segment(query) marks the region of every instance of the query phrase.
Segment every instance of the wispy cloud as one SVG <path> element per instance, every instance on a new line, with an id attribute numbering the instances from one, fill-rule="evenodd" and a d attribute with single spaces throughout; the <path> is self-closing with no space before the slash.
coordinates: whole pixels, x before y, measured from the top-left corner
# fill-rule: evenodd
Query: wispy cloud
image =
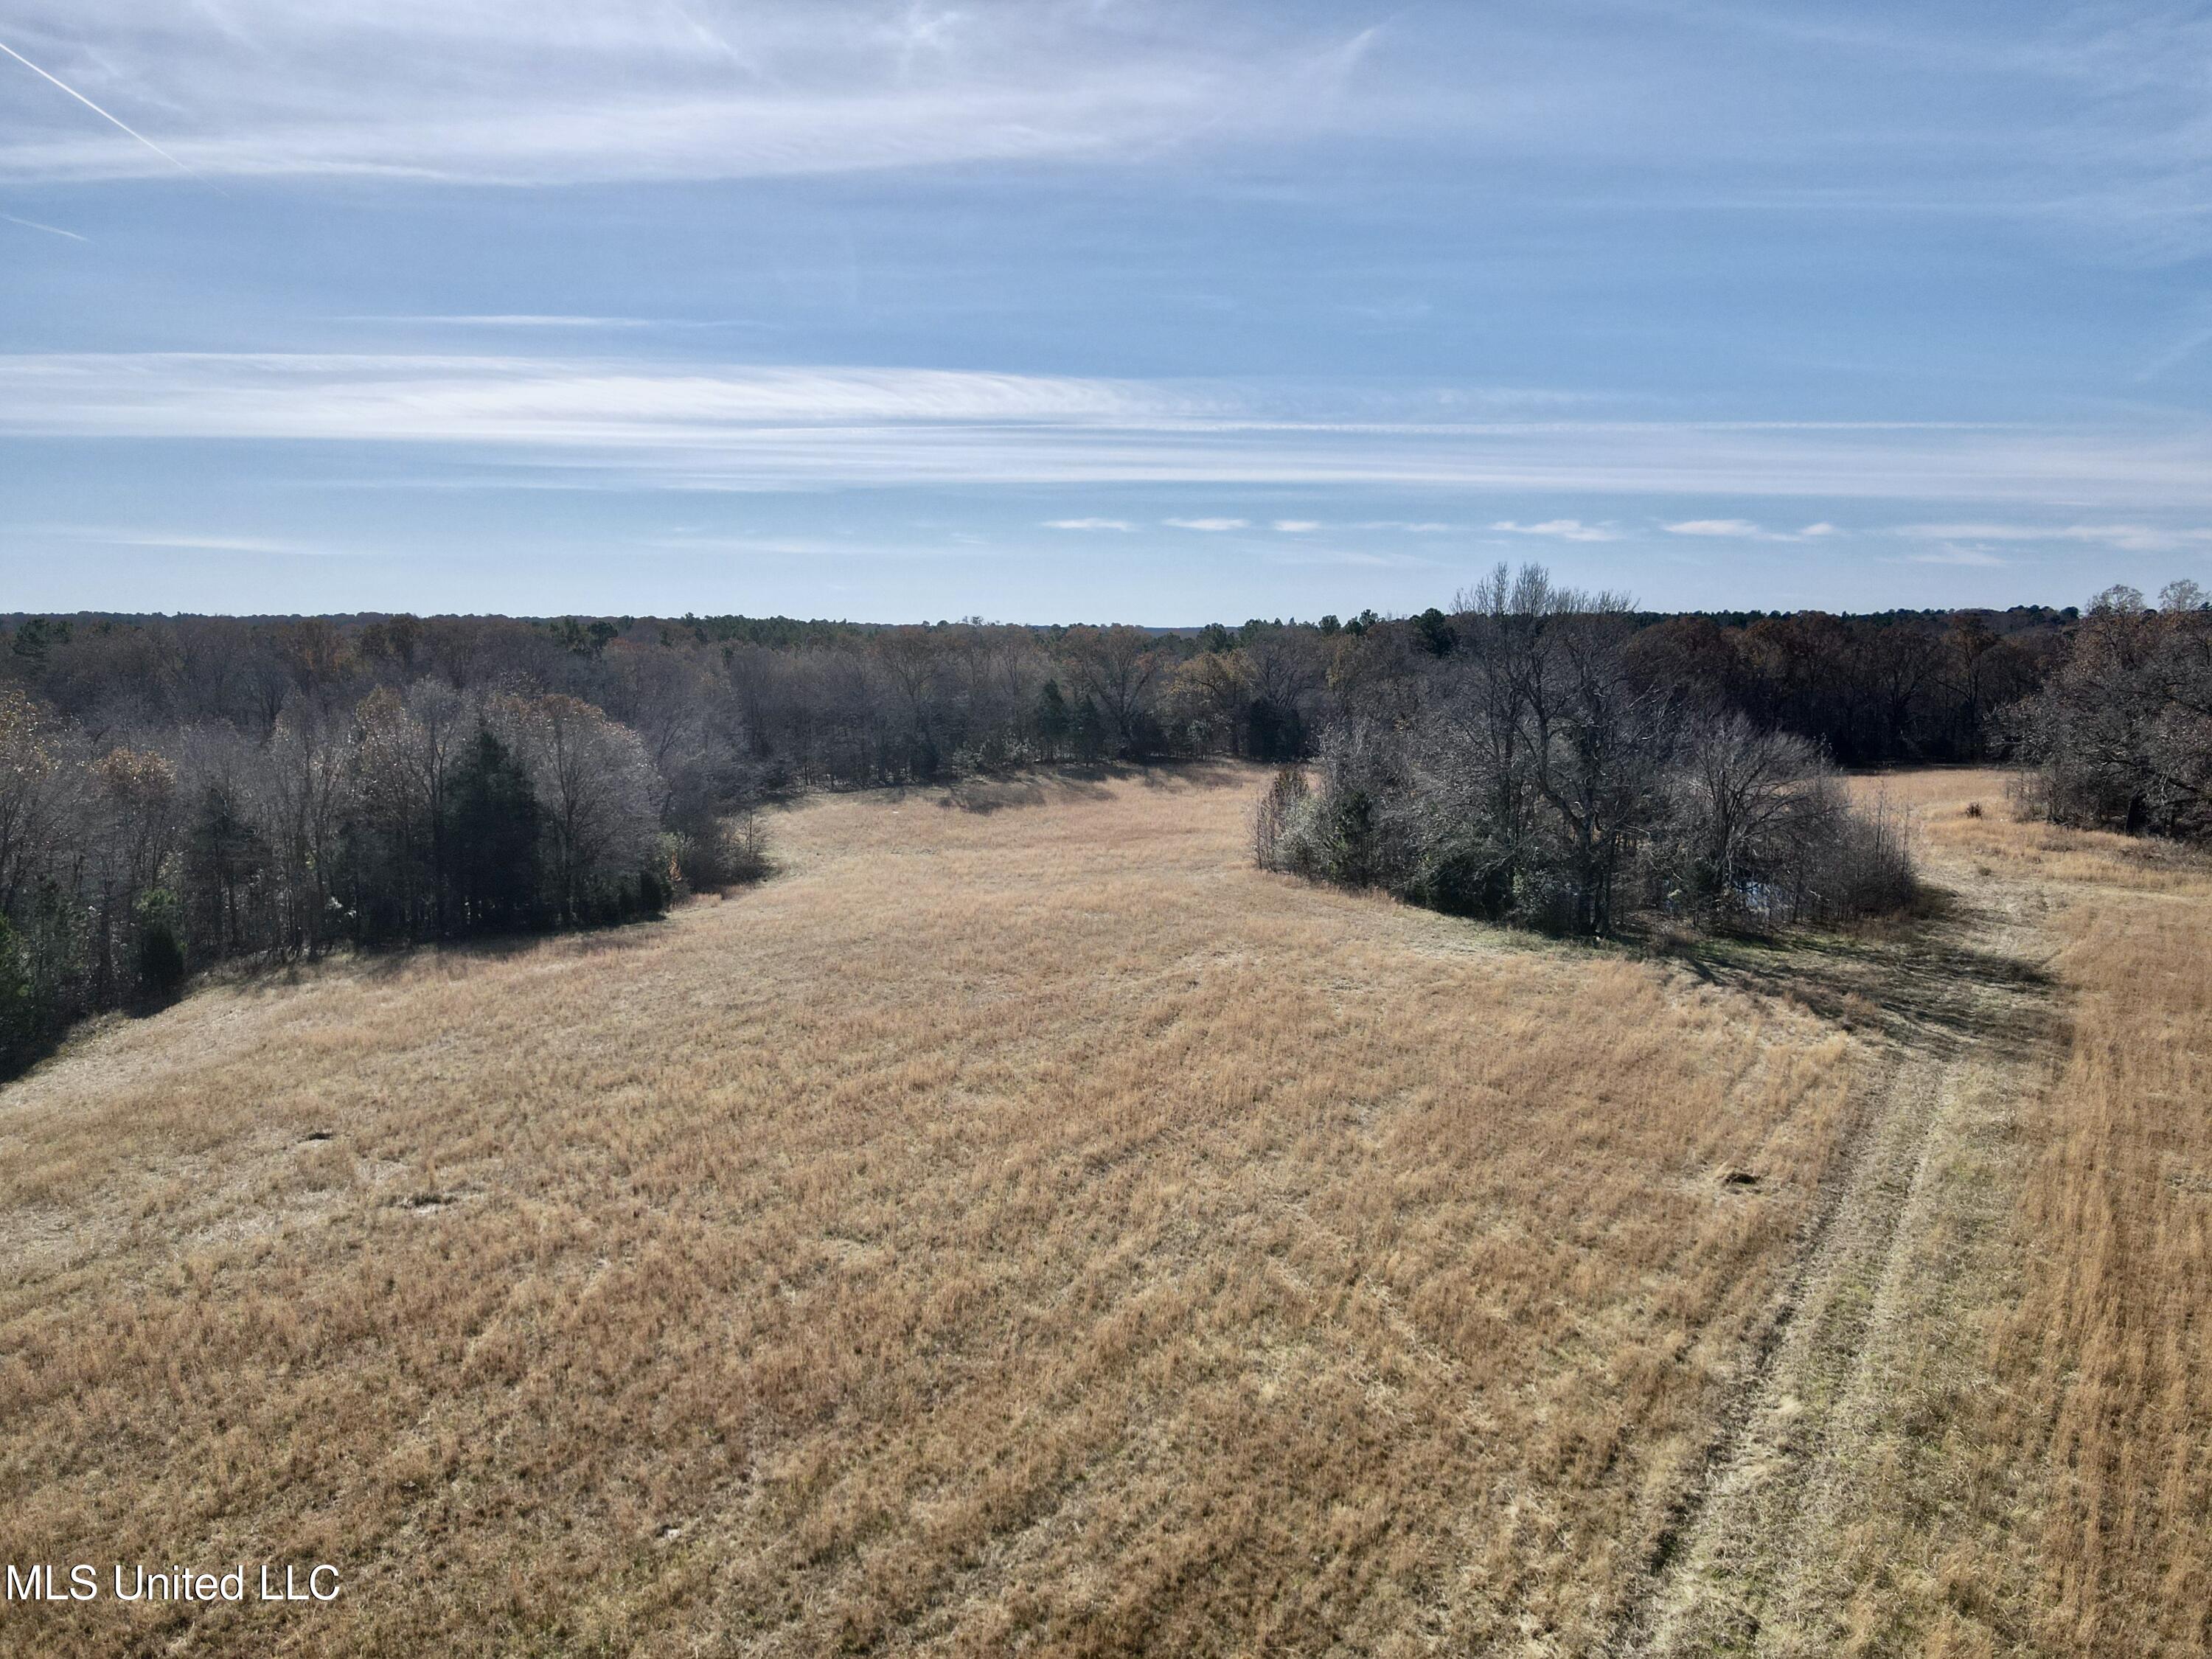
<path id="1" fill-rule="evenodd" d="M 97 21 L 33 0 L 50 16 L 34 29 L 55 67 L 33 69 L 169 164 L 214 175 L 330 175 L 507 183 L 782 176 L 982 161 L 1136 158 L 1199 137 L 1309 129 L 1324 122 L 1358 61 L 1340 33 L 1252 15 L 1157 14 L 1138 28 L 1108 7 L 973 0 L 957 10 L 908 6 L 892 12 L 878 0 L 757 0 L 720 28 L 679 4 L 574 0 L 550 13 L 535 0 L 476 0 L 465 6 L 365 0 L 226 0 L 222 8 L 100 0 Z M 0 176 L 67 179 L 131 176 L 150 169 L 117 146 L 52 122 L 13 123 L 0 147 Z M 77 88 L 86 85 L 127 106 L 164 110 L 164 143 L 156 145 Z"/>
<path id="2" fill-rule="evenodd" d="M 1836 526 L 1825 521 L 1808 525 L 1796 531 L 1771 530 L 1758 522 L 1739 518 L 1685 520 L 1664 524 L 1662 527 L 1668 534 L 1696 538 L 1789 543 L 1819 538 L 1838 533 Z"/>
<path id="3" fill-rule="evenodd" d="M 777 331 L 783 325 L 750 318 L 661 318 L 616 314 L 502 313 L 387 313 L 349 314 L 330 319 L 341 323 L 393 325 L 462 331 L 514 331 L 524 334 L 556 335 L 562 332 L 632 334 L 644 332 L 684 335 L 743 331 Z"/>
<path id="4" fill-rule="evenodd" d="M 1291 534 L 1305 534 L 1318 531 L 1323 527 L 1320 521 L 1313 520 L 1279 519 L 1273 521 L 1273 528 L 1279 532 Z"/>
<path id="5" fill-rule="evenodd" d="M 791 367 L 692 368 L 618 360 L 463 356 L 306 354 L 52 354 L 0 358 L 0 431 L 143 435 L 325 438 L 610 447 L 699 439 L 768 422 L 1055 422 L 1133 425 L 1217 415 L 1220 405 L 1206 396 L 1142 383 L 963 371 Z"/>
<path id="6" fill-rule="evenodd" d="M 1368 550 L 1306 547 L 1299 544 L 1295 550 L 1273 553 L 1267 560 L 1272 564 L 1296 568 L 1345 567 L 1371 569 L 1436 569 L 1437 561 L 1402 553 L 1381 553 Z"/>
<path id="7" fill-rule="evenodd" d="M 2189 329 L 2166 348 L 2157 354 L 2130 377 L 2136 384 L 2142 384 L 2156 379 L 2186 361 L 2208 344 L 2212 344 L 2212 327 L 2199 325 Z"/>
<path id="8" fill-rule="evenodd" d="M 1620 539 L 1620 532 L 1607 526 L 1588 524 L 1576 519 L 1555 519 L 1540 522 L 1524 524 L 1509 520 L 1496 521 L 1489 526 L 1493 531 L 1519 535 L 1549 538 L 1572 542 L 1588 543 L 1606 542 Z"/>
<path id="9" fill-rule="evenodd" d="M 1223 532 L 1249 528 L 1249 521 L 1242 518 L 1219 517 L 1199 517 L 1195 518 L 1169 518 L 1163 520 L 1164 524 L 1170 527 L 1205 532 Z"/>
<path id="10" fill-rule="evenodd" d="M 1982 568 L 2002 568 L 2008 562 L 1985 549 L 1947 545 L 1934 550 L 1908 556 L 1908 562 L 1916 563 Z"/>
<path id="11" fill-rule="evenodd" d="M 680 364 L 629 358 L 442 355 L 48 354 L 0 357 L 0 436 L 387 444 L 404 477 L 452 483 L 469 468 L 495 481 L 731 489 L 994 483 L 1443 489 L 1540 497 L 1795 498 L 2127 512 L 2145 517 L 2039 533 L 2152 548 L 2179 535 L 2151 519 L 2212 514 L 2212 423 L 2178 414 L 2093 428 L 1850 422 L 1510 420 L 1450 423 L 1408 417 L 1342 420 L 1316 389 L 1302 419 L 1286 411 L 1281 388 L 900 368 Z M 1625 539 L 1620 520 L 1563 517 L 1492 521 L 1492 533 L 1585 544 Z M 1189 514 L 1177 528 L 1247 529 L 1243 518 Z M 1439 534 L 1449 526 L 1377 520 Z"/>
<path id="12" fill-rule="evenodd" d="M 545 183 L 785 176 L 957 164 L 1153 162 L 1194 147 L 1282 139 L 1443 140 L 1459 167 L 1509 160 L 1547 192 L 1579 178 L 1587 194 L 1666 212 L 1699 202 L 1742 211 L 2002 215 L 2102 231 L 2101 250 L 2172 257 L 2204 247 L 2203 95 L 2191 73 L 2212 47 L 2212 26 L 2185 9 L 2133 3 L 1933 27 L 1840 27 L 1731 3 L 1670 5 L 1621 30 L 1598 9 L 1415 7 L 1382 27 L 1346 28 L 1340 8 L 1273 8 L 1225 0 L 965 0 L 957 8 L 855 0 L 562 1 L 300 0 L 22 0 L 13 33 L 54 85 L 132 137 L 129 146 L 33 110 L 12 118 L 0 145 L 0 177 L 100 179 L 185 165 L 208 174 Z M 1427 320 L 1420 283 L 1395 276 L 1328 303 L 1407 326 Z M 158 145 L 112 112 L 161 111 Z"/>
<path id="13" fill-rule="evenodd" d="M 210 551 L 226 551 L 291 555 L 319 553 L 323 550 L 313 549 L 296 543 L 270 538 L 185 533 L 115 533 L 102 538 L 111 544 L 139 548 Z"/>
<path id="14" fill-rule="evenodd" d="M 1364 302 L 1346 302 L 1342 309 L 1373 322 L 1391 325 L 1404 325 L 1420 321 L 1432 314 L 1434 307 L 1429 301 L 1415 298 L 1398 298 Z"/>
<path id="15" fill-rule="evenodd" d="M 840 540 L 815 537 L 755 535 L 750 536 L 684 534 L 644 538 L 635 544 L 654 551 L 686 554 L 754 555 L 834 558 L 913 558 L 923 556 L 914 546 L 871 540 Z"/>
<path id="16" fill-rule="evenodd" d="M 1894 533 L 1909 538 L 1947 542 L 2042 543 L 2093 544 L 2132 553 L 2160 553 L 2212 547 L 2212 526 L 2157 526 L 2137 522 L 2072 523 L 2035 525 L 2010 522 L 1911 523 L 1896 527 Z"/>
<path id="17" fill-rule="evenodd" d="M 384 322 L 477 328 L 533 330 L 628 330 L 681 325 L 638 317 L 576 314 L 500 313 L 386 313 L 343 317 L 337 320 L 350 322 Z"/>
<path id="18" fill-rule="evenodd" d="M 292 556 L 331 556 L 336 550 L 290 539 L 212 532 L 80 525 L 38 525 L 16 527 L 23 532 L 64 541 L 114 548 L 187 551 L 228 552 Z"/>
<path id="19" fill-rule="evenodd" d="M 1760 526 L 1753 522 L 1739 519 L 1689 520 L 1668 524 L 1663 527 L 1671 534 L 1698 537 L 1745 538 L 1759 537 L 1764 533 Z"/>
<path id="20" fill-rule="evenodd" d="M 1137 526 L 1130 521 L 1118 519 L 1095 517 L 1086 517 L 1047 520 L 1044 527 L 1064 531 L 1133 532 Z"/>

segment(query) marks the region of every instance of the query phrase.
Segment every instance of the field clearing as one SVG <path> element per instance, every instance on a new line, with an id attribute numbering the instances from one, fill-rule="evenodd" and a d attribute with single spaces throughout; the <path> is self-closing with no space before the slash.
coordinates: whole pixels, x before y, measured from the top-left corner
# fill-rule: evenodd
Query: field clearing
<path id="1" fill-rule="evenodd" d="M 1541 943 L 1251 869 L 1246 833 L 1260 773 L 1228 767 L 816 800 L 773 818 L 781 872 L 767 885 L 615 933 L 371 959 L 207 987 L 159 1017 L 99 1025 L 1 1098 L 0 1561 L 336 1562 L 346 1589 L 331 1607 L 0 1607 L 0 1653 L 884 1653 L 2191 1654 L 2212 1649 L 2212 866 L 2149 844 L 2015 821 L 1999 773 L 1936 770 L 1856 783 L 1910 809 L 1943 905 L 1925 922 L 1798 943 L 1674 942 L 1662 957 Z"/>
<path id="2" fill-rule="evenodd" d="M 1607 1644 L 1745 1379 L 1854 1119 L 1887 1063 L 1863 1036 L 1790 999 L 1701 980 L 1687 966 L 1535 943 L 1252 870 L 1245 829 L 1259 774 L 1230 767 L 988 792 L 961 809 L 926 793 L 827 799 L 774 818 L 783 872 L 763 887 L 615 933 L 363 962 L 203 991 L 152 1020 L 111 1022 L 0 1095 L 0 1248 L 19 1267 L 0 1291 L 0 1560 L 336 1561 L 347 1589 L 331 1607 L 8 1610 L 0 1651 L 366 1653 L 1587 1651 Z"/>

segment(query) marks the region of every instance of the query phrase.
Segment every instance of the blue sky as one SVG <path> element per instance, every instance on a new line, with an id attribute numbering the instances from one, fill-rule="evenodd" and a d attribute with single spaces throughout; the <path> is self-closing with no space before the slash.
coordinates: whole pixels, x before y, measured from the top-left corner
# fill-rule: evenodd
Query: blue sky
<path id="1" fill-rule="evenodd" d="M 2071 604 L 2118 580 L 2152 588 L 2212 562 L 2212 11 L 2179 6 L 1334 3 L 775 0 L 0 0 L 0 609 L 705 612 L 1170 623 L 1425 607 L 1505 557 L 1671 608 Z"/>

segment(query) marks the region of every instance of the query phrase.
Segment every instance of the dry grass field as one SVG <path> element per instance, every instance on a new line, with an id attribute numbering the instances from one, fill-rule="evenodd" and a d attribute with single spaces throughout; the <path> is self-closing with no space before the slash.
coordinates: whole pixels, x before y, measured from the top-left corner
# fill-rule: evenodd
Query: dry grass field
<path id="1" fill-rule="evenodd" d="M 1742 968 L 1717 951 L 1721 975 L 1790 984 L 1817 1006 L 1866 997 L 1879 1004 L 1894 1063 L 1850 1173 L 1838 1221 L 1814 1238 L 1795 1316 L 1740 1419 L 1724 1426 L 1720 1474 L 1686 1528 L 1681 1571 L 1665 1575 L 1635 1648 L 1677 1653 L 2184 1656 L 2212 1651 L 2212 864 L 2149 844 L 2017 821 L 2000 773 L 1936 770 L 1860 783 L 1914 811 L 1929 867 L 1948 892 L 1947 915 L 1900 939 L 1865 938 Z"/>
<path id="2" fill-rule="evenodd" d="M 1893 785 L 1917 800 L 1936 857 L 1965 893 L 2021 915 L 2027 950 L 2048 974 L 2052 1006 L 2049 1039 L 2022 1055 L 2011 1099 L 1983 1103 L 1982 1146 L 1959 1148 L 1960 1200 L 1943 1207 L 1994 1219 L 1968 1253 L 1977 1266 L 1948 1296 L 1970 1323 L 1932 1328 L 1926 1347 L 1941 1364 L 1947 1329 L 1971 1374 L 1907 1400 L 1917 1461 L 1894 1460 L 1904 1506 L 1865 1539 L 1856 1625 L 1869 1638 L 1923 1635 L 1938 1652 L 2195 1656 L 2212 1650 L 2212 863 L 2136 841 L 2014 821 L 1993 775 L 1928 774 Z M 1913 1563 L 1901 1573 L 1882 1570 L 1882 1558 Z"/>
<path id="3" fill-rule="evenodd" d="M 823 800 L 775 821 L 784 872 L 764 887 L 617 933 L 346 965 L 200 993 L 158 1018 L 106 1027 L 0 1097 L 0 1246 L 16 1266 L 0 1297 L 0 1560 L 334 1560 L 347 1588 L 328 1608 L 6 1611 L 0 1643 L 10 1653 L 1382 1652 L 1584 1650 L 1606 1638 L 1768 1310 L 1847 1114 L 1861 1045 L 1808 1011 L 1694 983 L 1682 969 L 1524 942 L 1249 868 L 1250 773 L 1226 770 L 1023 792 L 959 809 L 919 793 Z"/>
<path id="4" fill-rule="evenodd" d="M 981 791 L 827 799 L 775 817 L 776 878 L 657 923 L 587 937 L 350 963 L 204 989 L 161 1016 L 88 1030 L 0 1105 L 0 1561 L 337 1562 L 345 1589 L 329 1607 L 0 1607 L 0 1653 L 361 1654 L 2197 1652 L 2207 1643 L 2212 1211 L 2212 878 L 2124 844 L 2012 823 L 1993 775 L 1905 779 L 1954 912 L 1917 928 L 1790 953 L 1729 945 L 1664 959 L 1540 944 L 1252 870 L 1246 830 L 1257 774 L 1225 768 Z"/>

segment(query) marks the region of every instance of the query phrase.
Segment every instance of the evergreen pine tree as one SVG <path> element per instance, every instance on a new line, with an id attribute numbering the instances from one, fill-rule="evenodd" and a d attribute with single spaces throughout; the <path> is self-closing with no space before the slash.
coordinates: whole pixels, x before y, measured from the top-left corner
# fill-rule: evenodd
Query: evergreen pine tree
<path id="1" fill-rule="evenodd" d="M 489 729 L 483 729 L 453 768 L 447 789 L 449 867 L 455 902 L 449 914 L 464 932 L 503 931 L 530 925 L 539 909 L 539 847 L 542 812 L 522 768 Z"/>
<path id="2" fill-rule="evenodd" d="M 1047 679 L 1040 693 L 1035 719 L 1037 737 L 1042 755 L 1048 760 L 1059 760 L 1064 754 L 1072 724 L 1066 702 L 1056 679 Z"/>

